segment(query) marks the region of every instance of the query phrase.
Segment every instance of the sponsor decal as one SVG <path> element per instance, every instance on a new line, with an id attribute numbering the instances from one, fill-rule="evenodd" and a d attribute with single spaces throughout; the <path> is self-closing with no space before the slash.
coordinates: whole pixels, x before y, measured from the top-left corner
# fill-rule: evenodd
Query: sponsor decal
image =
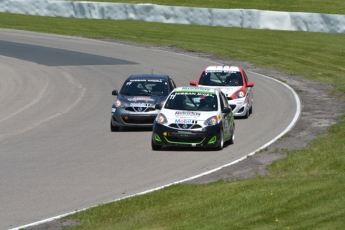
<path id="1" fill-rule="evenodd" d="M 163 82 L 162 79 L 149 79 L 146 81 L 151 82 Z"/>
<path id="2" fill-rule="evenodd" d="M 137 100 L 146 101 L 153 101 L 155 100 L 149 97 L 139 96 L 137 97 L 129 98 L 128 101 L 139 101 Z"/>
<path id="3" fill-rule="evenodd" d="M 147 82 L 145 81 L 150 82 L 163 82 L 163 80 L 161 79 L 130 79 L 132 80 L 128 80 L 130 81 L 126 83 L 128 84 L 130 82 Z"/>
<path id="4" fill-rule="evenodd" d="M 180 92 L 187 91 L 184 93 L 189 93 L 202 92 L 206 92 L 204 93 L 208 92 L 213 93 L 214 91 L 213 89 L 206 87 L 205 88 L 201 87 L 181 87 L 181 88 L 176 90 L 175 92 Z"/>
<path id="5" fill-rule="evenodd" d="M 130 103 L 130 106 L 133 107 L 147 107 L 151 106 L 151 104 L 143 103 Z"/>
<path id="6" fill-rule="evenodd" d="M 214 90 L 213 93 L 211 90 L 210 92 L 206 91 L 208 92 L 204 91 L 206 92 L 200 91 L 189 91 L 187 92 L 177 91 L 175 92 L 169 96 L 170 101 L 171 100 L 175 99 L 176 95 L 180 95 L 189 96 L 189 95 L 194 96 L 211 96 L 215 94 Z"/>
<path id="7" fill-rule="evenodd" d="M 216 72 L 221 73 L 237 73 L 238 71 L 231 70 L 221 69 L 223 70 L 215 69 L 213 70 L 209 69 L 211 70 L 206 70 L 205 73 L 218 73 Z"/>
<path id="8" fill-rule="evenodd" d="M 178 124 L 193 124 L 196 122 L 194 120 L 190 119 L 175 119 L 175 123 Z"/>
<path id="9" fill-rule="evenodd" d="M 176 111 L 175 114 L 175 116 L 195 116 L 193 117 L 197 116 L 200 116 L 201 114 L 200 112 L 190 111 Z"/>
<path id="10" fill-rule="evenodd" d="M 144 82 L 147 80 L 145 79 L 132 79 L 128 81 L 132 82 Z"/>

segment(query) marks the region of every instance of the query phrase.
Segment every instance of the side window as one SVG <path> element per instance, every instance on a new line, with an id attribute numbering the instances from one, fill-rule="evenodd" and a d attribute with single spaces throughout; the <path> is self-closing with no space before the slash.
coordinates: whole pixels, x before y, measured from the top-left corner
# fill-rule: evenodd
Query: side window
<path id="1" fill-rule="evenodd" d="M 170 85 L 172 89 L 176 88 L 176 84 L 174 82 L 170 77 L 169 79 Z"/>
<path id="2" fill-rule="evenodd" d="M 220 103 L 221 111 L 223 111 L 225 103 L 224 104 L 224 100 L 222 92 L 219 92 L 219 97 L 220 101 L 219 99 Z"/>
<path id="3" fill-rule="evenodd" d="M 222 91 L 220 94 L 224 105 L 223 108 L 225 107 L 229 107 L 230 108 L 229 104 L 228 103 L 228 99 L 227 101 L 226 97 Z"/>

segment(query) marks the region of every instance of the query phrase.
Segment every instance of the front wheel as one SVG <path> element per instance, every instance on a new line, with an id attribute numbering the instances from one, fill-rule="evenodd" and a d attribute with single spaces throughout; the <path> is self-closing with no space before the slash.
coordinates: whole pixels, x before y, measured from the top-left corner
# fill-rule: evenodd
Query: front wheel
<path id="1" fill-rule="evenodd" d="M 230 144 L 234 144 L 235 134 L 235 125 L 234 125 L 232 130 L 231 137 L 228 142 Z"/>
<path id="2" fill-rule="evenodd" d="M 224 135 L 223 130 L 220 130 L 219 137 L 219 143 L 217 147 L 216 146 L 216 150 L 222 150 L 224 146 Z"/>
<path id="3" fill-rule="evenodd" d="M 118 131 L 120 127 L 118 126 L 114 126 L 110 120 L 110 128 L 111 132 L 113 132 Z"/>
<path id="4" fill-rule="evenodd" d="M 250 113 L 250 109 L 248 107 L 246 110 L 246 113 L 244 117 L 246 119 L 249 117 Z"/>
<path id="5" fill-rule="evenodd" d="M 151 144 L 152 150 L 161 150 L 161 146 L 155 144 L 153 140 L 151 140 Z"/>

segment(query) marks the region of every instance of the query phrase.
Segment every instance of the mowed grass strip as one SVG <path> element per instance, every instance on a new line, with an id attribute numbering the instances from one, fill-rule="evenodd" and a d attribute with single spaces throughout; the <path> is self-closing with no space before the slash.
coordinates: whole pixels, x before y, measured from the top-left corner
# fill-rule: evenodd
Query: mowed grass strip
<path id="1" fill-rule="evenodd" d="M 235 181 L 220 181 L 203 185 L 178 184 L 152 193 L 102 205 L 67 217 L 66 218 L 80 220 L 82 225 L 68 228 L 69 229 L 221 229 L 343 229 L 345 225 L 345 136 L 345 119 L 343 115 L 336 124 L 323 133 L 304 150 L 286 152 L 287 158 L 274 162 L 268 169 L 270 173 L 266 176 L 257 176 L 251 179 Z M 275 69 L 336 86 L 334 92 L 345 92 L 344 74 L 345 70 L 345 58 L 344 35 L 315 33 L 242 29 L 238 28 L 206 27 L 183 25 L 174 25 L 128 21 L 93 20 L 40 17 L 0 13 L 0 27 L 49 33 L 96 38 L 113 38 L 137 42 L 173 46 L 192 51 L 201 51 L 248 61 L 258 66 Z"/>

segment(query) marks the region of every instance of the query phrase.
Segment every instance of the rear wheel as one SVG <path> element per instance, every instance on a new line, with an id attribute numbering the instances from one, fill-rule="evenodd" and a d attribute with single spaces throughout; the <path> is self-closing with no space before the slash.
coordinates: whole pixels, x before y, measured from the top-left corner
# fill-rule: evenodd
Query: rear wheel
<path id="1" fill-rule="evenodd" d="M 232 131 L 231 136 L 228 142 L 230 144 L 234 144 L 235 134 L 235 126 L 234 124 Z"/>
<path id="2" fill-rule="evenodd" d="M 111 132 L 113 132 L 118 131 L 120 127 L 118 126 L 114 126 L 110 120 L 110 128 Z"/>

